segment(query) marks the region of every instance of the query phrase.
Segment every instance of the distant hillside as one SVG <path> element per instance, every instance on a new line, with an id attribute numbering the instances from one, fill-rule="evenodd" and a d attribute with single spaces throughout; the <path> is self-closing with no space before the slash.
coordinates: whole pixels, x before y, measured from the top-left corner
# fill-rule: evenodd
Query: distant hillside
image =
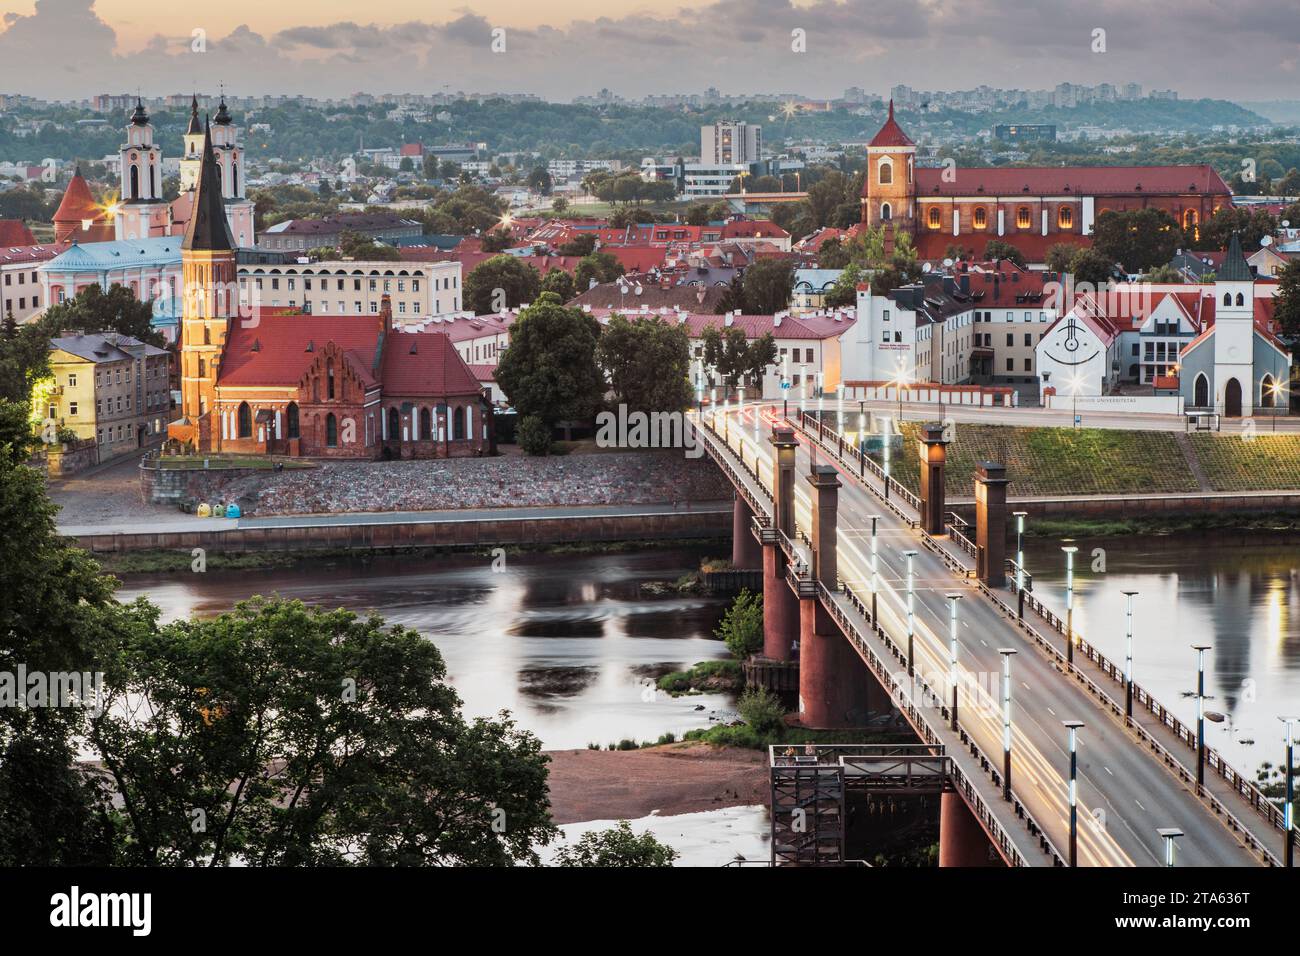
<path id="1" fill-rule="evenodd" d="M 1289 125 L 1300 125 L 1300 100 L 1281 100 L 1277 101 L 1241 102 L 1237 105 L 1253 111 L 1275 123 Z"/>

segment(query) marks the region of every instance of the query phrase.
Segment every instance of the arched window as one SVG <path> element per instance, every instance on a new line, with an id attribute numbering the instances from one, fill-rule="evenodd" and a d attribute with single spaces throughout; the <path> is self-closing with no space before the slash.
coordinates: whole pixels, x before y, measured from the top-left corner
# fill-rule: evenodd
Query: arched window
<path id="1" fill-rule="evenodd" d="M 130 187 L 129 198 L 139 198 L 139 170 L 137 165 L 133 164 L 130 167 Z"/>
<path id="2" fill-rule="evenodd" d="M 975 208 L 973 219 L 973 224 L 975 229 L 985 229 L 987 226 L 987 212 L 983 207 Z"/>
<path id="3" fill-rule="evenodd" d="M 292 402 L 287 406 L 286 414 L 287 438 L 295 439 L 300 437 L 300 428 L 299 409 L 296 403 Z"/>
<path id="4" fill-rule="evenodd" d="M 1191 230 L 1195 229 L 1198 224 L 1198 220 L 1197 211 L 1189 209 L 1184 213 L 1184 229 Z"/>
<path id="5" fill-rule="evenodd" d="M 1071 207 L 1067 206 L 1061 206 L 1058 212 L 1058 228 L 1066 230 L 1071 229 L 1073 225 L 1073 212 Z"/>
<path id="6" fill-rule="evenodd" d="M 1031 212 L 1028 206 L 1020 206 L 1017 211 L 1017 227 L 1021 229 L 1027 229 L 1031 227 Z"/>
<path id="7" fill-rule="evenodd" d="M 929 228 L 934 229 L 939 229 L 941 226 L 941 213 L 938 207 L 931 207 L 928 214 Z"/>
<path id="8" fill-rule="evenodd" d="M 326 418 L 326 446 L 332 448 L 337 447 L 338 443 L 337 419 L 333 413 L 329 413 Z"/>
<path id="9" fill-rule="evenodd" d="M 420 409 L 419 416 L 419 440 L 432 440 L 432 422 L 430 410 L 426 407 Z"/>
<path id="10" fill-rule="evenodd" d="M 395 407 L 388 408 L 388 439 L 395 442 L 401 440 L 401 426 L 399 410 Z"/>
<path id="11" fill-rule="evenodd" d="M 1242 293 L 1237 293 L 1235 300 L 1235 305 L 1240 306 L 1244 306 L 1244 297 Z"/>
<path id="12" fill-rule="evenodd" d="M 892 184 L 892 163 L 886 159 L 882 159 L 879 164 L 878 169 L 878 180 L 879 184 L 884 185 Z"/>
<path id="13" fill-rule="evenodd" d="M 238 408 L 237 417 L 238 438 L 248 438 L 252 436 L 252 419 L 251 410 L 247 402 L 241 402 Z"/>
<path id="14" fill-rule="evenodd" d="M 335 399 L 335 385 L 334 366 L 332 360 L 328 360 L 326 365 L 327 383 L 327 399 L 331 400 Z"/>
<path id="15" fill-rule="evenodd" d="M 1204 373 L 1199 373 L 1196 378 L 1194 385 L 1194 394 L 1193 403 L 1194 407 L 1203 408 L 1209 406 L 1209 394 L 1208 379 Z"/>
<path id="16" fill-rule="evenodd" d="M 1232 300 L 1231 293 L 1225 292 L 1223 304 L 1226 306 L 1230 306 L 1232 304 Z"/>
<path id="17" fill-rule="evenodd" d="M 457 406 L 454 410 L 452 416 L 452 440 L 462 440 L 466 437 L 465 432 L 465 409 L 461 406 Z"/>
<path id="18" fill-rule="evenodd" d="M 1275 407 L 1276 402 L 1277 390 L 1273 379 L 1271 375 L 1265 374 L 1261 382 L 1260 395 L 1260 407 L 1271 408 Z"/>
<path id="19" fill-rule="evenodd" d="M 881 206 L 881 219 L 887 221 L 892 218 L 892 211 L 890 203 L 883 203 Z"/>
<path id="20" fill-rule="evenodd" d="M 237 163 L 232 163 L 232 196 L 238 196 L 239 185 L 238 180 L 239 171 Z"/>

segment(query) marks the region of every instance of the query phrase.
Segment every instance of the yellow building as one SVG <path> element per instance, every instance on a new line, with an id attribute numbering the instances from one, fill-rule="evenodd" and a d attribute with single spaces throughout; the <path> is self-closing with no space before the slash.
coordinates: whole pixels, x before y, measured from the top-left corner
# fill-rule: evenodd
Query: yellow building
<path id="1" fill-rule="evenodd" d="M 50 364 L 54 383 L 43 390 L 43 406 L 32 411 L 57 428 L 72 430 L 79 439 L 95 439 L 100 462 L 146 447 L 163 435 L 170 416 L 170 353 L 116 332 L 63 335 L 51 341 Z"/>

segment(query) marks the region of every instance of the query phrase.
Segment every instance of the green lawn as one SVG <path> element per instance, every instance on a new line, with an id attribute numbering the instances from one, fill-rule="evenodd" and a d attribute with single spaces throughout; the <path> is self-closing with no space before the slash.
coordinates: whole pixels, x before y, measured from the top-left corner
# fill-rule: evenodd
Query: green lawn
<path id="1" fill-rule="evenodd" d="M 1194 433 L 1189 436 L 1200 464 L 1212 486 L 1221 491 L 1279 490 L 1300 490 L 1300 435 L 1276 435 L 1264 432 L 1255 435 L 1223 433 L 1214 434 Z"/>

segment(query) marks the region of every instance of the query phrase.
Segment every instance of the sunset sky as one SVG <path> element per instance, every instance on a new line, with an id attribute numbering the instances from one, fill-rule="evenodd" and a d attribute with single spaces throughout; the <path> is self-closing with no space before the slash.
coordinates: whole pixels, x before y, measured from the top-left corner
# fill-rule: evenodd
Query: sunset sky
<path id="1" fill-rule="evenodd" d="M 990 86 L 1044 88 L 1060 83 L 1138 82 L 1195 96 L 1259 99 L 1300 98 L 1300 27 L 1293 0 L 1260 0 L 1241 12 L 1221 0 L 848 0 L 730 0 L 648 3 L 613 0 L 483 0 L 471 5 L 404 0 L 314 0 L 310 3 L 226 0 L 208 5 L 136 0 L 1 0 L 0 91 L 66 98 L 137 89 L 153 94 L 212 88 L 222 81 L 235 93 L 303 93 L 326 96 L 355 92 L 526 91 L 561 100 L 607 87 L 623 95 L 698 91 L 712 85 L 726 92 L 795 92 L 832 97 L 851 85 L 882 93 L 897 82 L 928 90 Z M 506 52 L 491 52 L 492 29 L 506 29 Z M 791 31 L 806 31 L 806 53 L 791 50 Z M 195 29 L 206 31 L 206 51 L 190 52 Z M 1093 50 L 1093 30 L 1106 30 L 1104 53 Z"/>

